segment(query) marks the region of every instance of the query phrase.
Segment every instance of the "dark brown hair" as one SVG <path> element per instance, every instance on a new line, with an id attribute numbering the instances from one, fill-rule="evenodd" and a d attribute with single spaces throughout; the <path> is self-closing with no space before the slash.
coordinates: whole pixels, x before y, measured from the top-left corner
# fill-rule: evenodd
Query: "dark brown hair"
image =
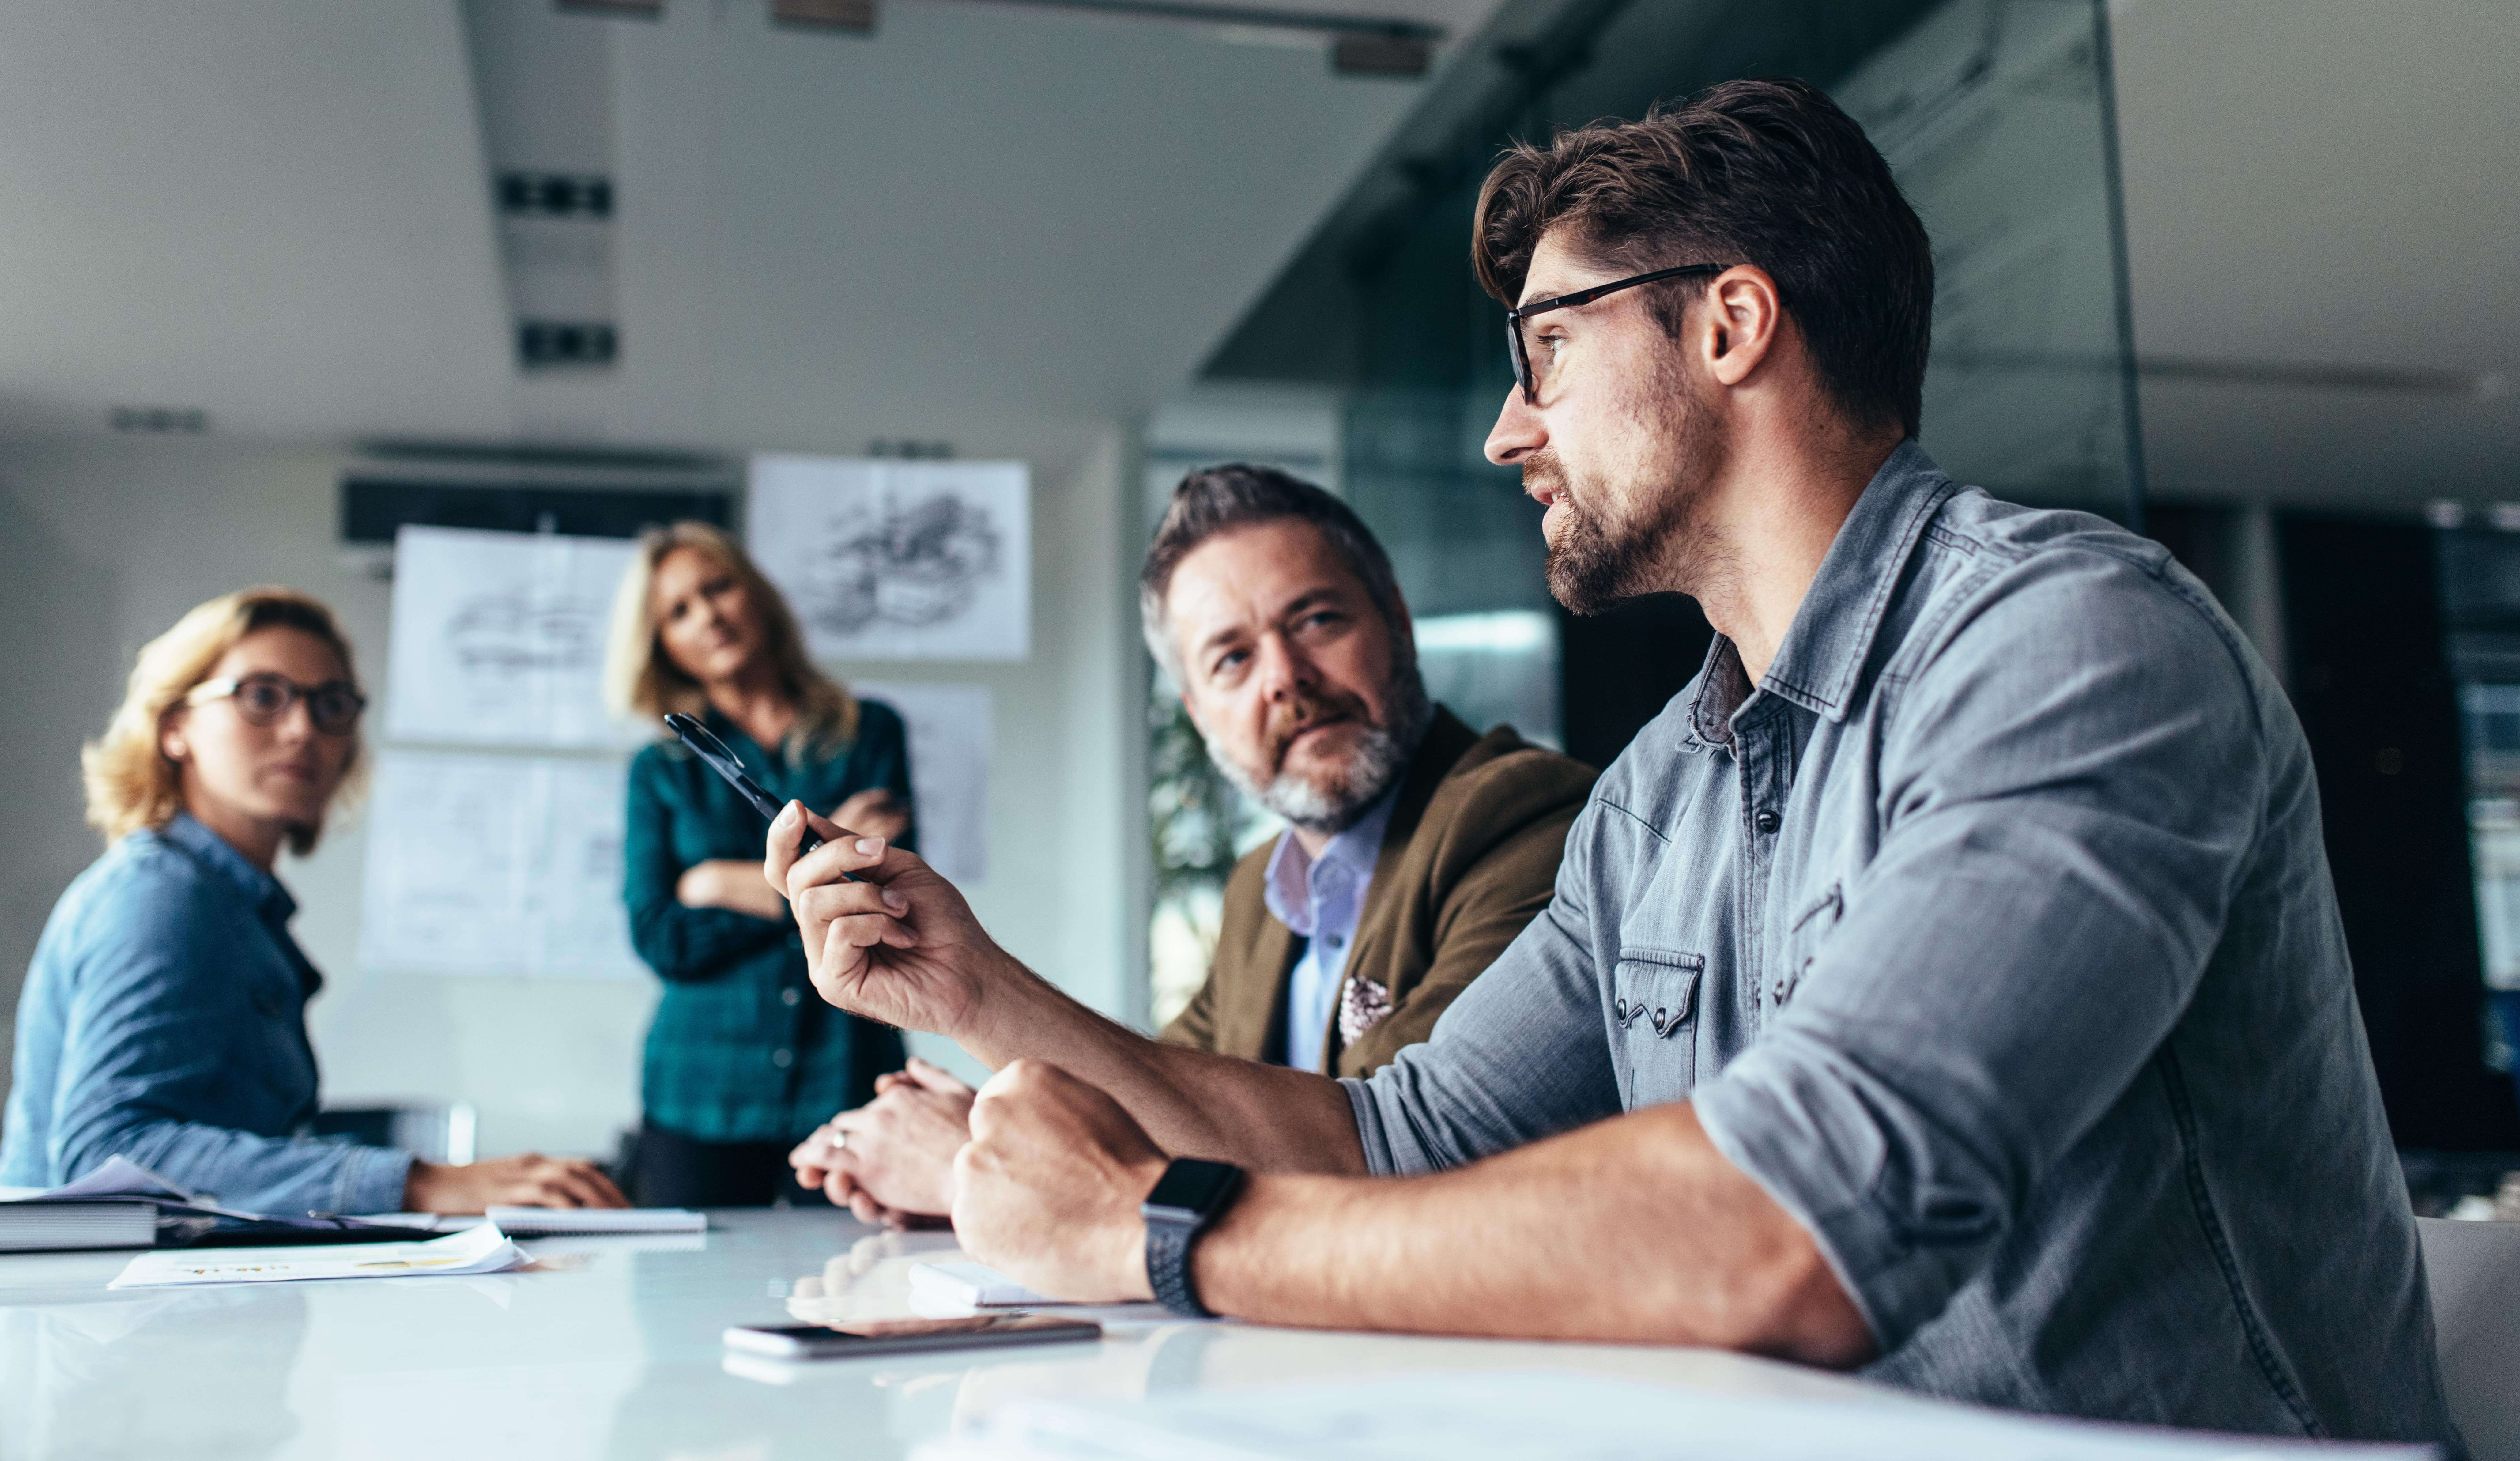
<path id="1" fill-rule="evenodd" d="M 1568 230 L 1567 242 L 1590 260 L 1638 272 L 1691 262 L 1748 263 L 1775 279 L 1782 305 L 1798 325 L 1823 388 L 1860 425 L 1899 423 L 1912 437 L 1919 429 L 1934 286 L 1932 256 L 1924 228 L 1860 125 L 1819 89 L 1795 78 L 1728 81 L 1639 121 L 1604 121 L 1558 133 L 1547 146 L 1521 142 L 1508 150 L 1485 180 L 1474 214 L 1473 263 L 1483 288 L 1509 305 L 1518 298 L 1536 245 L 1552 228 Z M 1674 290 L 1658 315 L 1676 337 L 1693 292 Z"/>
<path id="2" fill-rule="evenodd" d="M 1183 559 L 1207 540 L 1228 531 L 1274 521 L 1294 520 L 1311 524 L 1362 583 L 1370 599 L 1393 630 L 1396 652 L 1406 658 L 1411 653 L 1396 577 L 1385 551 L 1354 511 L 1325 489 L 1273 468 L 1248 464 L 1231 464 L 1192 471 L 1176 487 L 1148 549 L 1140 584 L 1144 631 L 1150 652 L 1176 680 L 1181 678 L 1176 648 L 1171 643 L 1165 603 L 1171 577 Z"/>

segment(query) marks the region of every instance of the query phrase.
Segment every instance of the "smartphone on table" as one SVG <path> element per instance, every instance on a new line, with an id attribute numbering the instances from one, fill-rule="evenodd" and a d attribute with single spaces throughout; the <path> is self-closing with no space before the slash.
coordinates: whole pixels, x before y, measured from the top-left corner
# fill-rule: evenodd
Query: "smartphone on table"
<path id="1" fill-rule="evenodd" d="M 730 1326 L 723 1334 L 728 1348 L 788 1360 L 866 1356 L 1099 1339 L 1102 1330 L 1099 1323 L 1016 1311 L 939 1319 L 908 1318 L 853 1321 L 834 1325 Z"/>

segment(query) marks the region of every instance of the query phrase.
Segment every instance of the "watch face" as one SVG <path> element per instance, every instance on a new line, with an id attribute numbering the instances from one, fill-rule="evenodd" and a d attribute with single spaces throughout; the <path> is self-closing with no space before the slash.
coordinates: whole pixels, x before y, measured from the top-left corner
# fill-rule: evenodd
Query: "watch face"
<path id="1" fill-rule="evenodd" d="M 1146 1208 L 1174 1210 L 1190 1217 L 1206 1212 L 1230 1191 L 1241 1172 L 1231 1164 L 1192 1159 L 1173 1160 L 1146 1201 Z"/>

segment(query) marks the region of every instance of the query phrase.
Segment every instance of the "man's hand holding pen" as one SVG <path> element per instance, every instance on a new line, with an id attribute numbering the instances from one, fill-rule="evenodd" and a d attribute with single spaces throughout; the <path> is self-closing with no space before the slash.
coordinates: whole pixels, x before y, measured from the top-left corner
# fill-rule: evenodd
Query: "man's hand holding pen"
<path id="1" fill-rule="evenodd" d="M 791 800 L 769 831 L 764 876 L 787 895 L 798 925 L 814 984 L 826 1001 L 852 1014 L 910 1028 L 942 1034 L 970 1046 L 986 1044 L 979 1024 L 1011 990 L 1039 982 L 986 935 L 959 890 L 919 857 L 880 838 L 853 836 Z M 794 852 L 805 825 L 825 839 L 823 845 L 800 858 Z"/>

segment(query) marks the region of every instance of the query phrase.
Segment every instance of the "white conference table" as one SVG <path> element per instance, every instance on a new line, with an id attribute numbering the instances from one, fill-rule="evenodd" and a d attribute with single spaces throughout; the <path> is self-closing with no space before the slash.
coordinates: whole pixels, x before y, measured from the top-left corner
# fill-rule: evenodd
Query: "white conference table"
<path id="1" fill-rule="evenodd" d="M 950 1234 L 880 1234 L 827 1210 L 715 1211 L 706 1238 L 528 1240 L 534 1267 L 505 1274 L 108 1291 L 130 1254 L 0 1255 L 0 1457 L 208 1461 L 212 1458 L 683 1458 L 687 1461 L 901 1456 L 920 1442 L 967 1434 L 993 1405 L 1023 1397 L 1128 1400 L 1170 1393 L 1440 1370 L 1576 1370 L 1734 1395 L 1851 1399 L 1904 1411 L 1919 1403 L 1876 1385 L 1713 1351 L 1375 1336 L 1174 1320 L 1148 1305 L 1107 1311 L 1101 1342 L 774 1366 L 778 1381 L 730 1370 L 719 1336 L 728 1325 L 909 1314 L 909 1264 L 953 1253 Z"/>

